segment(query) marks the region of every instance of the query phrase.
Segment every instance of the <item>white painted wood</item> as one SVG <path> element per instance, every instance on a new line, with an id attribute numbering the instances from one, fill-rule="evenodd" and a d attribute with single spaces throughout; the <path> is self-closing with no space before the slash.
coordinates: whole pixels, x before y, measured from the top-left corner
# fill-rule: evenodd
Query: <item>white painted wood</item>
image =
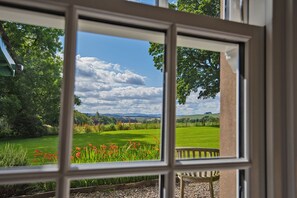
<path id="1" fill-rule="evenodd" d="M 176 80 L 177 58 L 177 29 L 175 23 L 167 30 L 166 39 L 166 47 L 165 54 L 166 52 L 165 79 L 165 87 L 165 115 L 164 148 L 164 159 L 168 166 L 168 173 L 165 177 L 165 197 L 168 198 L 174 197 L 175 182 L 174 179 L 175 171 L 174 173 L 175 159 L 175 139 L 176 133 L 175 129 L 176 111 Z"/>
<path id="2" fill-rule="evenodd" d="M 75 74 L 76 41 L 78 16 L 75 7 L 70 6 L 66 13 L 65 39 L 64 65 L 63 70 L 63 82 L 61 102 L 62 106 L 61 107 L 60 130 L 59 135 L 59 162 L 59 175 L 56 192 L 57 196 L 65 198 L 69 197 L 70 186 L 69 181 L 65 176 L 69 169 L 71 161 L 70 159 L 72 148 L 73 121 L 74 92 Z"/>
<path id="3" fill-rule="evenodd" d="M 61 118 L 60 123 L 59 162 L 59 170 L 45 174 L 44 179 L 57 179 L 57 197 L 69 197 L 69 179 L 92 177 L 115 177 L 133 175 L 161 174 L 165 175 L 165 197 L 171 198 L 174 194 L 175 176 L 175 171 L 189 170 L 220 169 L 248 169 L 248 193 L 250 198 L 265 198 L 265 191 L 264 142 L 264 63 L 263 28 L 221 20 L 209 17 L 190 14 L 181 12 L 118 0 L 83 1 L 79 0 L 30 0 L 26 1 L 16 0 L 0 0 L 0 2 L 13 3 L 23 6 L 54 11 L 59 10 L 66 10 L 66 31 L 63 82 Z M 155 166 L 151 163 L 132 163 L 125 166 L 120 166 L 101 168 L 97 165 L 93 168 L 83 165 L 72 165 L 70 170 L 70 155 L 72 142 L 73 104 L 76 45 L 76 35 L 78 16 L 91 17 L 100 21 L 109 21 L 118 23 L 163 31 L 167 31 L 166 36 L 166 89 L 164 145 L 164 162 L 156 162 Z M 177 32 L 213 39 L 217 39 L 227 42 L 243 42 L 245 46 L 245 70 L 244 74 L 245 108 L 243 113 L 245 122 L 244 132 L 246 146 L 246 156 L 242 159 L 226 159 L 195 161 L 191 162 L 183 161 L 175 162 L 175 106 L 176 90 L 175 86 L 176 76 L 176 40 Z M 24 176 L 30 174 L 30 171 L 23 174 L 13 170 L 10 175 L 0 171 L 0 182 L 4 182 L 4 179 L 17 182 Z M 25 181 L 37 181 L 38 177 L 32 176 Z M 272 93 L 268 96 L 276 96 L 277 91 Z M 273 84 L 271 77 L 267 82 Z M 278 146 L 272 150 L 277 151 Z M 274 141 L 276 136 L 272 136 Z"/>

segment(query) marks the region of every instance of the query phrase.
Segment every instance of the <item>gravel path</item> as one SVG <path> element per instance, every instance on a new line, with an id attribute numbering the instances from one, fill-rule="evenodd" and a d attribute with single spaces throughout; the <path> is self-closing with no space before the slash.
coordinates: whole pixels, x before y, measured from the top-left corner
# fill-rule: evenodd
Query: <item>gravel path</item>
<path id="1" fill-rule="evenodd" d="M 91 193 L 79 193 L 71 194 L 71 198 L 157 198 L 159 197 L 158 192 L 159 190 L 157 185 L 153 186 L 132 188 L 120 190 L 99 191 Z M 185 198 L 209 198 L 210 196 L 207 183 L 190 183 L 185 185 Z M 218 182 L 214 182 L 214 189 L 215 197 L 218 198 L 219 190 L 219 182 L 217 181 Z M 175 196 L 177 198 L 179 198 L 179 184 L 176 185 Z"/>

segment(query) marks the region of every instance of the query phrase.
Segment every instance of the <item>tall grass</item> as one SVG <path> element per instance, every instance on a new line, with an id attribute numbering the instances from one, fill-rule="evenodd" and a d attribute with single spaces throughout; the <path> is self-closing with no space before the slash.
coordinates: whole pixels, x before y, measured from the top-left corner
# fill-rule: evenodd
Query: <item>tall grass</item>
<path id="1" fill-rule="evenodd" d="M 15 145 L 7 143 L 1 150 L 0 155 L 0 167 L 7 167 L 20 166 L 24 166 L 28 165 L 27 154 L 27 150 L 26 150 L 20 146 Z"/>

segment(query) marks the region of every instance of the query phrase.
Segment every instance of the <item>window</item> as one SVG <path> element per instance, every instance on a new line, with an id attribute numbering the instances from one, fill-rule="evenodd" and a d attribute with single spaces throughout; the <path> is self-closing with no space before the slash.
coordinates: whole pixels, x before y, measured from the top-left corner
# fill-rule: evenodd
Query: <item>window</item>
<path id="1" fill-rule="evenodd" d="M 249 17 L 247 14 L 248 6 L 249 2 L 245 0 L 230 0 L 222 1 L 218 0 L 202 1 L 168 0 L 127 0 L 131 2 L 144 4 L 154 6 L 164 7 L 172 10 L 202 15 L 233 21 L 246 23 L 249 21 Z"/>
<path id="2" fill-rule="evenodd" d="M 227 192 L 231 188 L 233 193 L 232 197 L 264 197 L 265 193 L 264 172 L 264 131 L 263 120 L 264 114 L 263 55 L 263 28 L 229 22 L 217 19 L 209 18 L 205 22 L 205 17 L 177 12 L 156 7 L 130 3 L 125 1 L 71 2 L 62 1 L 63 5 L 54 3 L 41 2 L 35 5 L 27 4 L 28 8 L 53 14 L 45 16 L 49 19 L 55 18 L 56 14 L 65 16 L 64 55 L 63 79 L 60 122 L 59 132 L 58 165 L 43 165 L 39 167 L 4 168 L 0 170 L 0 184 L 12 184 L 45 181 L 56 181 L 56 197 L 68 197 L 72 183 L 92 183 L 93 178 L 97 182 L 107 179 L 118 181 L 126 181 L 118 178 L 128 177 L 132 180 L 144 178 L 158 179 L 154 186 L 159 197 L 174 197 L 177 176 L 193 172 L 221 173 L 222 177 L 231 179 L 232 186 L 223 186 L 217 191 L 218 183 L 214 184 L 215 195 L 219 194 L 223 198 L 223 191 Z M 202 154 L 203 160 L 193 159 L 194 154 L 190 154 L 190 159 L 177 158 L 176 147 L 177 135 L 176 131 L 178 113 L 176 97 L 178 93 L 177 84 L 179 59 L 178 48 L 186 48 L 191 52 L 196 50 L 213 51 L 209 56 L 224 58 L 228 60 L 230 65 L 238 65 L 234 85 L 235 99 L 235 105 L 229 107 L 235 109 L 236 132 L 229 134 L 235 136 L 235 155 L 228 155 L 221 157 L 208 157 L 208 154 Z M 95 154 L 93 145 L 88 145 L 94 136 L 87 141 L 79 142 L 78 134 L 74 134 L 75 124 L 84 119 L 86 123 L 91 117 L 93 122 L 98 122 L 96 126 L 99 131 L 98 124 L 103 122 L 100 114 L 112 113 L 124 108 L 106 108 L 105 104 L 111 104 L 113 100 L 122 101 L 125 94 L 135 101 L 137 95 L 133 95 L 131 90 L 142 91 L 135 85 L 125 88 L 121 83 L 143 82 L 144 78 L 140 73 L 154 70 L 160 72 L 154 74 L 156 78 L 157 93 L 156 108 L 159 115 L 156 119 L 156 125 L 159 132 L 159 156 L 150 160 L 114 160 L 76 161 L 72 163 L 71 157 L 80 159 L 83 147 L 93 151 L 85 154 Z M 112 42 L 125 43 L 129 46 L 146 44 L 155 58 L 154 65 L 149 66 L 147 71 L 145 66 L 133 70 L 127 66 L 126 71 L 114 62 L 105 63 L 101 60 L 92 58 L 95 49 L 102 54 Z M 137 108 L 148 113 L 155 104 L 140 98 Z M 8 7 L 1 7 L 1 11 L 11 9 L 9 13 L 29 13 L 28 21 L 34 21 L 32 13 L 25 9 L 19 9 Z M 95 101 L 83 95 L 91 89 L 99 89 L 100 97 Z M 124 110 L 128 113 L 135 113 L 133 103 L 126 102 L 130 107 Z M 108 78 L 97 76 L 91 82 L 89 76 L 96 74 L 108 76 L 111 71 L 113 75 Z M 89 42 L 82 37 L 89 38 L 95 36 L 98 41 Z M 203 63 L 208 67 L 215 58 L 211 58 Z M 115 89 L 114 95 L 108 96 L 111 92 L 107 93 L 103 90 Z M 215 86 L 216 90 L 212 94 L 216 99 L 219 88 Z M 127 123 L 122 123 L 117 127 L 126 127 L 129 123 L 129 118 Z M 61 27 L 57 21 L 51 25 L 56 28 Z M 205 110 L 205 115 L 211 115 L 213 110 Z M 94 129 L 88 125 L 83 132 Z M 115 48 L 113 54 L 107 52 L 114 57 L 117 55 Z M 196 93 L 207 89 L 197 88 Z M 118 86 L 127 91 L 121 93 Z M 217 147 L 222 138 L 217 138 Z M 136 77 L 133 82 L 128 76 Z M 96 113 L 89 116 L 85 117 L 87 113 Z M 190 184 L 186 184 L 187 194 Z M 213 123 L 218 122 L 217 118 L 213 119 Z M 89 112 L 93 106 L 96 109 Z M 216 75 L 211 72 L 208 76 Z M 141 102 L 148 102 L 144 106 Z M 93 60 L 91 64 L 86 61 Z M 195 78 L 192 82 L 199 81 Z M 128 57 L 129 53 L 123 53 Z M 208 87 L 215 83 L 211 82 Z M 99 65 L 95 65 L 96 60 Z M 218 134 L 218 129 L 214 133 Z"/>

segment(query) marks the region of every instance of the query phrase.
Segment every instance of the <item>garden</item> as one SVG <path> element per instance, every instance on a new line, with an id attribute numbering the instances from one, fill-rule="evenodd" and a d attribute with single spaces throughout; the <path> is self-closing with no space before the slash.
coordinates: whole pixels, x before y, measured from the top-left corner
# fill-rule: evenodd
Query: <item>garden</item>
<path id="1" fill-rule="evenodd" d="M 73 134 L 73 143 L 71 161 L 73 163 L 89 163 L 112 162 L 146 160 L 160 160 L 160 129 L 143 129 L 141 130 L 125 130 L 98 132 L 82 132 Z M 56 164 L 58 159 L 58 135 L 48 135 L 46 136 L 32 138 L 2 139 L 0 142 L 0 150 L 2 151 L 0 155 L 0 167 L 23 166 L 31 166 L 49 164 Z M 181 127 L 176 129 L 176 147 L 192 147 L 219 148 L 219 127 Z M 12 186 L 8 185 L 0 187 L 1 195 L 3 197 L 52 191 L 55 189 L 55 182 L 48 182 L 46 183 L 14 185 Z M 74 181 L 71 184 L 72 188 L 76 188 L 105 185 L 111 185 L 132 183 L 144 181 L 151 181 L 159 177 L 156 176 L 144 176 L 142 177 L 134 177 L 103 179 L 94 179 Z"/>
<path id="2" fill-rule="evenodd" d="M 161 120 L 163 96 L 163 80 L 146 88 L 144 80 L 149 78 L 133 72 L 135 68 L 120 69 L 120 65 L 113 63 L 113 59 L 108 63 L 98 59 L 99 55 L 95 57 L 81 57 L 77 59 L 76 70 L 76 77 L 73 106 L 73 134 L 71 163 L 91 163 L 154 160 L 160 160 L 161 138 Z M 58 163 L 59 121 L 61 109 L 61 90 L 63 79 L 63 66 L 64 30 L 9 21 L 0 21 L 0 35 L 8 52 L 16 65 L 23 65 L 25 70 L 16 72 L 14 77 L 0 76 L 0 168 L 27 166 L 38 166 Z M 198 99 L 214 99 L 220 91 L 219 78 L 220 74 L 219 63 L 220 57 L 219 53 L 210 52 L 182 47 L 178 47 L 177 86 L 177 100 L 179 105 L 185 105 L 190 93 L 196 93 Z M 187 147 L 220 148 L 220 126 L 219 114 L 213 114 L 207 109 L 204 113 L 197 115 L 190 113 L 177 115 L 176 126 L 176 147 Z M 10 185 L 0 185 L 0 197 L 7 197 L 55 191 L 55 181 L 42 183 Z M 107 179 L 92 179 L 75 181 L 71 181 L 71 188 L 124 184 L 155 180 L 159 176 L 144 176 Z M 143 41 L 146 47 L 145 55 L 150 56 L 148 72 L 157 71 L 158 75 L 163 76 L 164 56 L 164 45 L 147 41 Z M 116 109 L 116 105 L 121 103 L 124 95 L 138 107 L 133 110 L 131 105 L 123 104 L 115 112 L 121 115 L 111 115 L 110 108 Z M 145 115 L 138 116 L 122 115 L 122 112 L 137 112 L 148 109 L 158 109 Z M 96 82 L 87 75 L 91 67 L 92 74 L 99 73 L 117 77 L 102 79 L 96 77 Z M 95 60 L 84 69 L 79 60 Z M 98 95 L 108 90 L 111 97 L 100 97 Z M 219 16 L 219 7 L 210 15 Z M 98 105 L 96 110 L 83 109 L 87 106 L 91 107 Z M 111 55 L 117 56 L 114 50 L 118 47 L 113 46 Z M 132 59 L 127 65 L 134 65 L 136 60 Z M 175 5 L 171 4 L 172 9 L 183 9 Z M 196 12 L 190 8 L 186 8 L 188 12 Z M 195 72 L 191 69 L 192 65 L 196 65 Z M 87 80 L 85 84 L 77 79 L 82 79 Z M 91 102 L 94 98 L 101 103 Z M 86 33 L 78 32 L 79 37 Z M 100 64 L 96 71 L 95 63 Z M 86 98 L 85 94 L 90 94 L 90 98 Z M 141 48 L 138 42 L 137 51 Z M 92 39 L 98 39 L 93 34 Z M 113 86 L 107 86 L 111 81 Z M 113 96 L 113 91 L 119 91 Z M 194 103 L 194 109 L 199 107 Z M 138 92 L 133 96 L 132 91 Z M 181 0 L 180 6 L 185 3 Z M 131 46 L 130 40 L 127 46 Z M 156 81 L 155 75 L 152 81 Z M 110 105 L 113 100 L 114 106 Z M 205 7 L 201 5 L 199 9 Z M 141 102 L 146 105 L 141 106 Z M 133 58 L 137 57 L 134 53 Z M 116 83 L 117 87 L 113 87 Z M 139 108 L 139 104 L 143 109 Z"/>

